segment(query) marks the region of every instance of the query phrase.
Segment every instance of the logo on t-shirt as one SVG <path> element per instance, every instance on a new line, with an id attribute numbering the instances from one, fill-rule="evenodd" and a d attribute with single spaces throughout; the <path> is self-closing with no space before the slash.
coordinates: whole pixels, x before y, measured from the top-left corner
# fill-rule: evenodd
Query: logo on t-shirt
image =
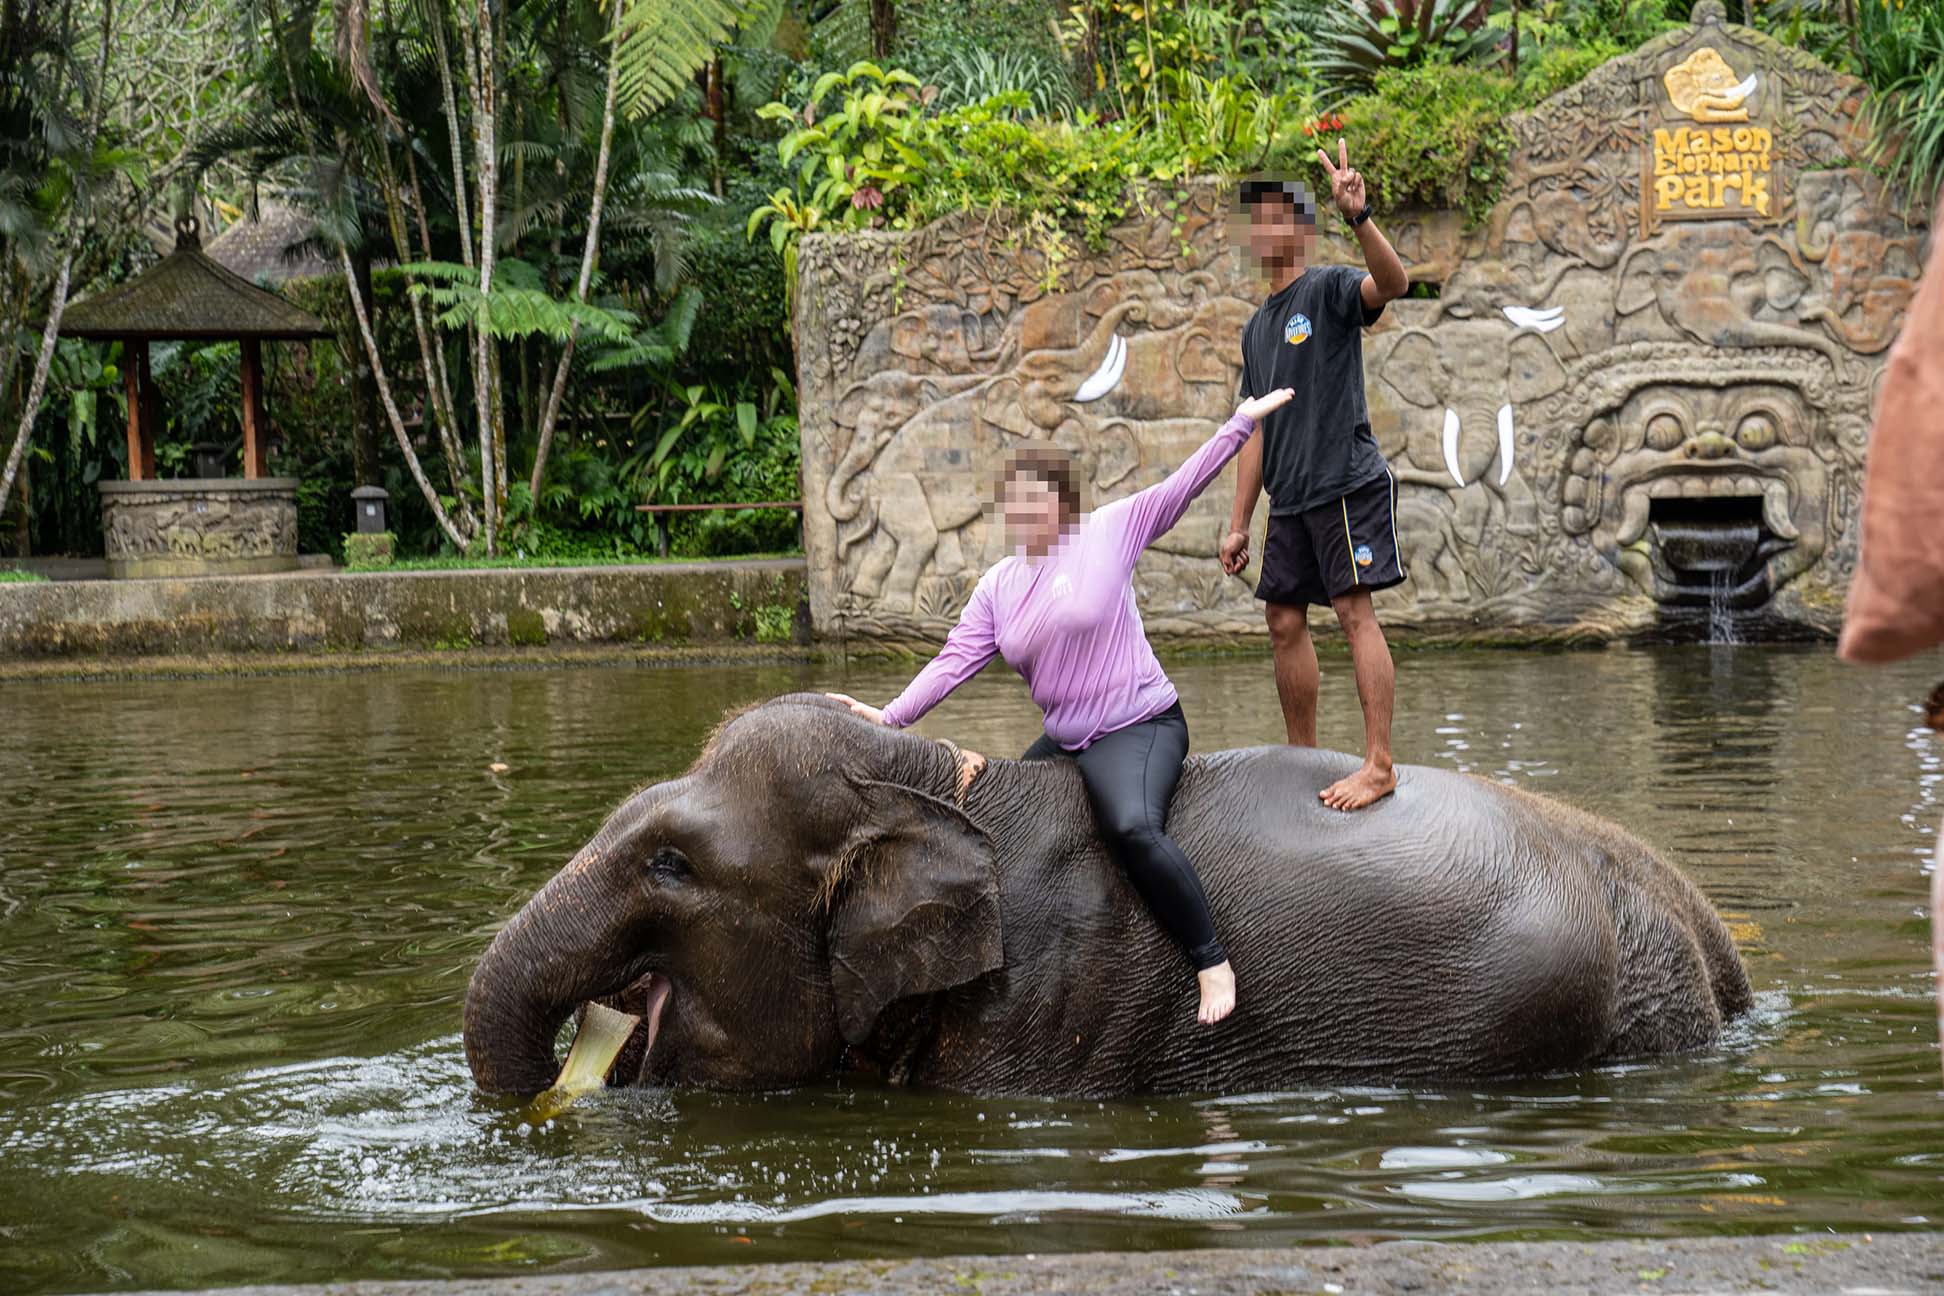
<path id="1" fill-rule="evenodd" d="M 1312 335 L 1312 325 L 1306 315 L 1298 312 L 1291 315 L 1284 327 L 1284 336 L 1287 343 L 1297 345 L 1307 340 Z"/>
<path id="2" fill-rule="evenodd" d="M 1050 596 L 1056 598 L 1067 597 L 1072 594 L 1072 584 L 1068 575 L 1064 572 L 1057 574 L 1049 589 Z"/>

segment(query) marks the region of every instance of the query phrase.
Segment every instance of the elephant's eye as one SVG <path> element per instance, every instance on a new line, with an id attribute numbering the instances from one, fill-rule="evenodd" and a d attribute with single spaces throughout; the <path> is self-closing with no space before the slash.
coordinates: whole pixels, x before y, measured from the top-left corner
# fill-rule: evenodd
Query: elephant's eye
<path id="1" fill-rule="evenodd" d="M 661 847 L 650 860 L 649 873 L 658 882 L 672 882 L 684 879 L 690 875 L 689 861 L 681 852 L 671 847 Z"/>

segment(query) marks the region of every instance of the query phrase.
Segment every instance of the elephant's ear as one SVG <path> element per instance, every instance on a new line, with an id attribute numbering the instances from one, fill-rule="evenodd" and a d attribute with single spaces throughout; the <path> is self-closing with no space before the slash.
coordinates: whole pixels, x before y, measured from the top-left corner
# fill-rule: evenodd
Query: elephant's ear
<path id="1" fill-rule="evenodd" d="M 986 835 L 952 804 L 904 787 L 878 781 L 854 780 L 866 806 L 858 828 L 834 869 L 828 954 L 840 1028 L 847 1041 L 859 1045 L 868 1039 L 882 1011 L 898 999 L 947 990 L 1003 966 L 995 853 Z"/>
<path id="2" fill-rule="evenodd" d="M 1445 405 L 1450 379 L 1437 347 L 1422 330 L 1413 330 L 1398 339 L 1381 366 L 1383 381 L 1392 387 L 1406 402 L 1422 408 L 1436 409 Z"/>

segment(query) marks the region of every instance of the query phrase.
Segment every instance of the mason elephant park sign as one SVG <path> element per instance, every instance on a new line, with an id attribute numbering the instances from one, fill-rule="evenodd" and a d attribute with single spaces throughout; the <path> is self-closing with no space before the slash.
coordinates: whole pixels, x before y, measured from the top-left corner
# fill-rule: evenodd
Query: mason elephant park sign
<path id="1" fill-rule="evenodd" d="M 1758 98 L 1761 80 L 1756 72 L 1739 79 L 1724 57 L 1712 46 L 1702 46 L 1661 76 L 1666 98 L 1660 115 L 1666 124 L 1654 125 L 1645 143 L 1641 229 L 1648 237 L 1665 221 L 1737 218 L 1767 221 L 1775 218 L 1782 197 L 1772 189 L 1773 130 L 1751 121 L 1751 106 Z"/>

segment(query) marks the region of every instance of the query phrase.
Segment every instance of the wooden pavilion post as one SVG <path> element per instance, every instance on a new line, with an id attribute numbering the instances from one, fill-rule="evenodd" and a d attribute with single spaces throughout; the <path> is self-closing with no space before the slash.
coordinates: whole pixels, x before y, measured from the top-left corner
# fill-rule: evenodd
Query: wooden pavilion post
<path id="1" fill-rule="evenodd" d="M 265 441 L 267 431 L 262 404 L 262 374 L 260 342 L 254 338 L 243 338 L 241 342 L 241 369 L 244 478 L 256 479 L 268 476 Z"/>
<path id="2" fill-rule="evenodd" d="M 123 343 L 123 365 L 127 415 L 128 474 L 131 481 L 153 479 L 155 475 L 151 420 L 152 400 L 148 342 L 144 339 L 124 338 Z"/>
<path id="3" fill-rule="evenodd" d="M 139 362 L 142 404 L 141 437 L 141 453 L 144 478 L 153 480 L 158 476 L 155 465 L 154 434 L 160 420 L 158 389 L 153 376 L 149 343 L 145 339 L 140 343 Z"/>

